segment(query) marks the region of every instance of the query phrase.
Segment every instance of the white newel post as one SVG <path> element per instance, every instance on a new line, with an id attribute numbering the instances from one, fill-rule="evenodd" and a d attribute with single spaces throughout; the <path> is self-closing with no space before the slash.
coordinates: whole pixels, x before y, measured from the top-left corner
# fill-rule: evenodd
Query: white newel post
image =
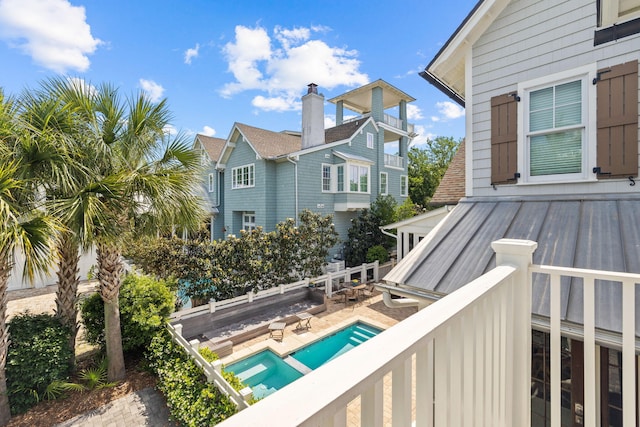
<path id="1" fill-rule="evenodd" d="M 512 398 L 511 412 L 511 420 L 506 421 L 508 425 L 530 425 L 531 413 L 530 387 L 531 365 L 531 306 L 532 290 L 531 275 L 528 270 L 532 262 L 533 253 L 537 247 L 537 243 L 532 241 L 511 239 L 501 239 L 490 244 L 496 254 L 496 266 L 508 265 L 516 267 L 517 271 L 513 275 L 513 283 L 517 288 L 513 302 L 513 327 L 511 372 L 507 372 L 506 385 L 511 384 L 511 394 L 506 394 Z"/>
<path id="2" fill-rule="evenodd" d="M 183 329 L 183 325 L 181 324 L 175 324 L 173 327 L 177 335 L 182 336 Z"/>

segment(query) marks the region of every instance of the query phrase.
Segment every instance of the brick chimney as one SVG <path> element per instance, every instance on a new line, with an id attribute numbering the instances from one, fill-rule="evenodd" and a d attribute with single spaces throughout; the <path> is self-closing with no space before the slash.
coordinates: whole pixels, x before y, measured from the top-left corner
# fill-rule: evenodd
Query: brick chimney
<path id="1" fill-rule="evenodd" d="M 309 83 L 307 94 L 302 97 L 302 140 L 301 138 L 302 149 L 305 149 L 325 144 L 324 119 L 324 96 L 317 93 L 317 84 Z"/>

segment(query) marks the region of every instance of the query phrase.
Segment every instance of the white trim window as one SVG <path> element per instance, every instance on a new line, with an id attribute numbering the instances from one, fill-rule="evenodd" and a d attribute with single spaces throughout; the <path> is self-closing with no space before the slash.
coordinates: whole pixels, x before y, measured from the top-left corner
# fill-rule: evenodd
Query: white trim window
<path id="1" fill-rule="evenodd" d="M 208 175 L 208 191 L 211 193 L 215 191 L 215 180 L 213 172 Z"/>
<path id="2" fill-rule="evenodd" d="M 249 164 L 238 167 L 232 169 L 232 189 L 249 188 L 255 186 L 255 164 Z"/>
<path id="3" fill-rule="evenodd" d="M 388 174 L 385 172 L 381 172 L 380 175 L 380 189 L 379 191 L 381 195 L 387 195 L 388 193 Z"/>
<path id="4" fill-rule="evenodd" d="M 372 149 L 374 149 L 374 134 L 369 132 L 367 132 L 367 148 Z"/>
<path id="5" fill-rule="evenodd" d="M 523 83 L 518 86 L 518 94 L 522 97 L 518 107 L 519 132 L 518 157 L 518 170 L 522 171 L 520 183 L 551 182 L 593 179 L 589 171 L 589 159 L 595 159 L 596 87 L 591 83 L 595 75 L 595 66 L 590 66 Z"/>
<path id="6" fill-rule="evenodd" d="M 255 212 L 251 211 L 247 211 L 243 212 L 243 230 L 249 232 L 256 229 L 256 219 Z"/>
<path id="7" fill-rule="evenodd" d="M 349 192 L 365 193 L 369 193 L 369 166 L 365 166 L 354 164 L 349 164 Z"/>
<path id="8" fill-rule="evenodd" d="M 331 172 L 332 166 L 328 164 L 322 164 L 322 192 L 331 192 L 332 190 L 332 174 Z"/>
<path id="9" fill-rule="evenodd" d="M 400 195 L 404 197 L 408 196 L 408 176 L 406 175 L 401 175 L 400 178 Z"/>

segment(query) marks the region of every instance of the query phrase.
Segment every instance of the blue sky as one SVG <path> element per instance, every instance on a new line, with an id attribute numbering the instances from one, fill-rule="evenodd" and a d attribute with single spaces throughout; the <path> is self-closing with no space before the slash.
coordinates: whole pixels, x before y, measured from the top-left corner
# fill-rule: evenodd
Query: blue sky
<path id="1" fill-rule="evenodd" d="M 370 0 L 308 2 L 288 0 L 258 1 L 152 0 L 0 0 L 0 85 L 6 93 L 16 95 L 25 88 L 36 87 L 46 77 L 60 75 L 83 78 L 92 83 L 111 82 L 127 95 L 144 89 L 153 99 L 167 98 L 175 129 L 191 134 L 201 133 L 226 139 L 235 121 L 275 131 L 301 129 L 300 100 L 310 82 L 315 82 L 326 99 L 380 78 L 418 99 L 410 104 L 409 119 L 421 135 L 413 142 L 419 145 L 425 138 L 439 136 L 464 137 L 464 111 L 418 75 L 475 5 L 476 0 L 451 0 L 447 1 L 411 0 L 397 2 Z M 325 103 L 325 122 L 328 127 L 335 121 L 335 106 Z"/>

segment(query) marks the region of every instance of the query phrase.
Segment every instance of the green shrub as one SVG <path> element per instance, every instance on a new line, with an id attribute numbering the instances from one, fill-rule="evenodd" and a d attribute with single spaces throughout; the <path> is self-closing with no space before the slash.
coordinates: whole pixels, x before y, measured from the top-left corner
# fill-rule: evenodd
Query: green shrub
<path id="1" fill-rule="evenodd" d="M 193 427 L 214 425 L 236 413 L 236 408 L 232 401 L 212 384 L 207 382 L 203 372 L 179 345 L 174 343 L 166 330 L 162 330 L 155 335 L 148 349 L 147 358 L 151 369 L 158 378 L 157 388 L 164 394 L 172 417 L 182 425 Z"/>
<path id="2" fill-rule="evenodd" d="M 388 251 L 381 245 L 377 245 L 368 249 L 366 257 L 367 262 L 370 263 L 377 261 L 381 263 L 387 262 L 389 258 Z"/>
<path id="3" fill-rule="evenodd" d="M 71 368 L 70 364 L 72 353 L 69 344 L 70 330 L 62 325 L 54 316 L 46 314 L 33 314 L 27 313 L 13 318 L 9 324 L 10 341 L 6 366 L 7 386 L 11 411 L 14 414 L 25 412 L 43 398 L 59 395 L 56 390 L 60 389 L 57 385 L 68 380 Z"/>
<path id="4" fill-rule="evenodd" d="M 199 350 L 200 355 L 208 362 L 210 363 L 219 359 L 219 356 L 213 351 L 207 347 L 200 347 Z"/>
<path id="5" fill-rule="evenodd" d="M 119 299 L 123 349 L 125 351 L 144 349 L 151 341 L 156 332 L 164 326 L 174 307 L 174 296 L 166 282 L 145 276 L 131 274 L 126 276 L 121 286 Z M 97 293 L 84 300 L 81 309 L 82 317 L 86 330 L 87 342 L 104 346 L 104 305 L 102 299 Z"/>

